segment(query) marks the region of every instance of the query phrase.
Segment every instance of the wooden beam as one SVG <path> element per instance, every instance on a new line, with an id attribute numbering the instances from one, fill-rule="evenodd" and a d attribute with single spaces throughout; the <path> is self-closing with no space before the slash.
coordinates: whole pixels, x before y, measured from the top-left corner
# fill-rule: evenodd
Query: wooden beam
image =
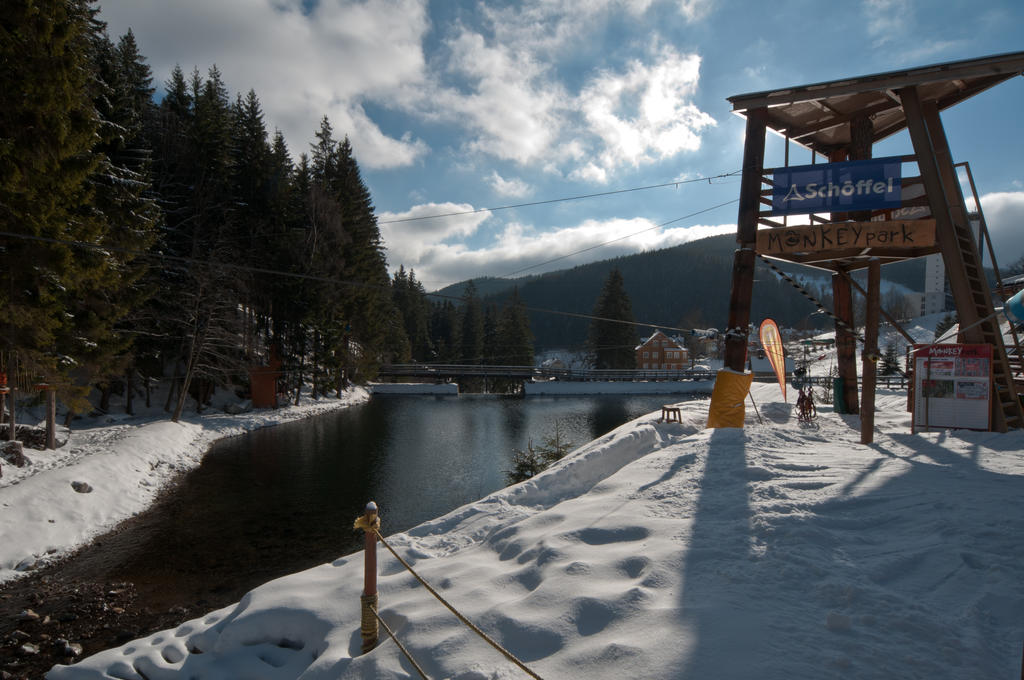
<path id="1" fill-rule="evenodd" d="M 848 124 L 857 114 L 870 116 L 899 107 L 899 103 L 888 99 L 886 101 L 865 108 L 854 113 L 846 114 L 827 120 L 823 120 L 800 128 L 795 127 L 787 130 L 793 140 L 799 144 L 804 144 L 803 139 L 822 131 Z"/>
<path id="2" fill-rule="evenodd" d="M 854 324 L 851 287 L 843 271 L 832 276 L 834 314 L 842 323 L 835 323 L 837 365 L 839 377 L 843 379 L 843 399 L 845 407 L 844 413 L 855 414 L 859 412 L 856 361 L 856 338 L 850 330 Z"/>
<path id="3" fill-rule="evenodd" d="M 960 256 L 960 246 L 955 233 L 954 216 L 951 206 L 963 203 L 958 199 L 950 196 L 940 168 L 933 136 L 926 121 L 921 101 L 915 87 L 899 91 L 907 117 L 908 127 L 933 217 L 936 221 L 936 238 L 942 252 L 948 278 L 962 327 L 972 326 L 981 318 L 971 295 L 971 287 Z M 984 343 L 980 328 L 975 325 L 964 335 L 967 343 Z"/>
<path id="4" fill-rule="evenodd" d="M 734 257 L 728 324 L 725 338 L 724 367 L 736 371 L 745 371 L 745 365 L 754 273 L 758 212 L 764 162 L 764 152 L 767 123 L 767 110 L 762 108 L 749 111 L 747 117 L 743 163 L 737 223 L 737 248 Z"/>
<path id="5" fill-rule="evenodd" d="M 999 83 L 1021 74 L 1024 69 L 1024 51 L 1016 53 L 930 66 L 804 86 L 737 96 L 727 98 L 733 105 L 733 111 L 743 111 L 749 109 L 780 106 L 801 102 L 824 99 L 833 96 L 862 94 L 866 92 L 894 90 L 902 97 L 901 89 L 937 82 L 980 77 L 998 78 Z"/>
<path id="6" fill-rule="evenodd" d="M 872 259 L 868 268 L 868 286 L 866 304 L 864 343 L 862 358 L 862 373 L 861 444 L 869 444 L 873 442 L 875 399 L 877 363 L 880 355 L 878 348 L 880 298 L 880 262 L 876 259 Z"/>

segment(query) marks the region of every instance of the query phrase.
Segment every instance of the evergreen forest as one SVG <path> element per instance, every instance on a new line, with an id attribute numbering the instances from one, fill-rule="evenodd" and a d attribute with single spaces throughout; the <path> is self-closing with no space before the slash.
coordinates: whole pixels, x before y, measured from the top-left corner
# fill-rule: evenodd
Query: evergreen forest
<path id="1" fill-rule="evenodd" d="M 166 409 L 177 421 L 190 397 L 200 410 L 215 387 L 246 391 L 251 366 L 279 367 L 286 385 L 312 384 L 314 397 L 373 377 L 380 362 L 433 359 L 439 350 L 475 362 L 497 352 L 516 361 L 532 362 L 532 342 L 521 305 L 481 306 L 470 291 L 458 311 L 452 303 L 431 306 L 413 272 L 400 271 L 390 280 L 373 204 L 348 140 L 324 116 L 307 150 L 294 156 L 280 132 L 268 130 L 257 93 L 232 94 L 215 65 L 204 74 L 175 69 L 158 94 L 151 71 L 131 32 L 112 40 L 92 0 L 11 0 L 0 19 L 0 375 L 21 399 L 43 384 L 54 389 L 69 418 L 93 407 L 89 394 L 98 389 L 100 410 L 108 409 L 111 393 L 144 394 L 163 380 Z"/>

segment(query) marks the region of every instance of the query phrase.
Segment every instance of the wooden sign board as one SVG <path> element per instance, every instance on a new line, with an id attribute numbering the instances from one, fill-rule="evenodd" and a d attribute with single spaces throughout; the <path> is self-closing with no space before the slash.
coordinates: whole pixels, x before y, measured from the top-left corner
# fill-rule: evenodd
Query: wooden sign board
<path id="1" fill-rule="evenodd" d="M 883 248 L 887 250 L 900 249 L 914 250 L 935 245 L 935 220 L 930 219 L 898 221 L 841 222 L 791 227 L 760 229 L 757 233 L 756 252 L 767 255 L 791 253 L 802 253 L 838 250 Z"/>

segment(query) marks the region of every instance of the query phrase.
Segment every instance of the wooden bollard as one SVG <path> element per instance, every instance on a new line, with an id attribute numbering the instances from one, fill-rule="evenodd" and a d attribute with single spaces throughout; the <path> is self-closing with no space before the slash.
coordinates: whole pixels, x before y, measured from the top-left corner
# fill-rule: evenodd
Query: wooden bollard
<path id="1" fill-rule="evenodd" d="M 360 598 L 361 608 L 361 621 L 362 653 L 367 653 L 375 647 L 378 641 L 379 628 L 376 613 L 378 607 L 376 550 L 377 546 L 377 532 L 380 526 L 377 504 L 371 500 L 366 506 L 364 515 L 356 519 L 354 525 L 355 529 L 364 529 L 364 585 L 363 592 Z"/>

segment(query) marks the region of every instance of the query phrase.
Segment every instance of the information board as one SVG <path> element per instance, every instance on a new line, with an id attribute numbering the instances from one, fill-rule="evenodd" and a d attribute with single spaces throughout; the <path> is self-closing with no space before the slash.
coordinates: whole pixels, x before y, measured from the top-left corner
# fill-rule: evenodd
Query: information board
<path id="1" fill-rule="evenodd" d="M 960 428 L 982 430 L 990 430 L 992 378 L 992 346 L 988 344 L 937 344 L 937 345 L 914 345 L 914 407 L 913 422 L 914 428 Z"/>

